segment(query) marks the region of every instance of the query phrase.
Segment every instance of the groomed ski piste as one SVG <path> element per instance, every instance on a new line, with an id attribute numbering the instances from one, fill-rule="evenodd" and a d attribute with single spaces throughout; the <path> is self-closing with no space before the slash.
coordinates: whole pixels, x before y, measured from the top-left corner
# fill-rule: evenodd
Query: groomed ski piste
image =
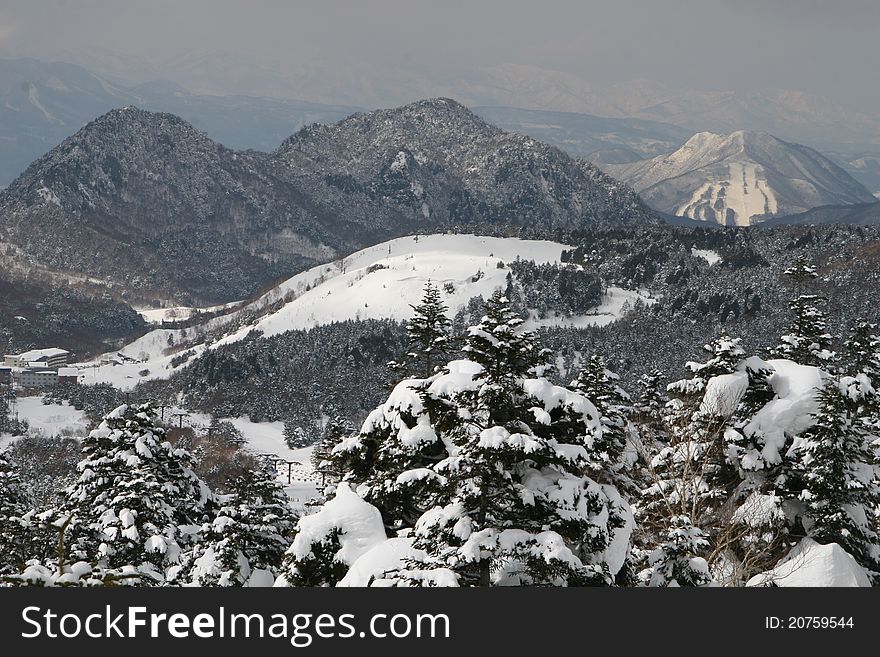
<path id="1" fill-rule="evenodd" d="M 539 264 L 560 263 L 562 252 L 571 247 L 555 242 L 463 235 L 428 235 L 397 238 L 360 251 L 330 263 L 317 266 L 288 279 L 260 297 L 225 315 L 209 319 L 199 326 L 186 329 L 155 329 L 121 349 L 80 365 L 83 384 L 109 383 L 127 392 L 143 381 L 167 378 L 206 350 L 241 340 L 257 330 L 266 337 L 297 329 L 307 329 L 339 321 L 387 318 L 404 321 L 409 318 L 428 280 L 440 287 L 451 317 L 474 296 L 488 297 L 496 290 L 506 286 L 510 263 L 518 259 L 534 261 Z M 655 303 L 648 291 L 609 287 L 601 304 L 588 314 L 569 317 L 548 316 L 540 319 L 534 312 L 526 327 L 606 325 L 623 316 L 628 308 L 639 301 L 646 304 Z M 242 316 L 266 309 L 284 299 L 289 299 L 280 309 L 265 314 L 252 324 L 240 326 Z M 193 342 L 194 336 L 207 331 L 223 335 L 213 343 Z M 172 365 L 173 358 L 188 349 L 192 354 L 186 362 Z M 186 349 L 176 346 L 189 343 Z"/>

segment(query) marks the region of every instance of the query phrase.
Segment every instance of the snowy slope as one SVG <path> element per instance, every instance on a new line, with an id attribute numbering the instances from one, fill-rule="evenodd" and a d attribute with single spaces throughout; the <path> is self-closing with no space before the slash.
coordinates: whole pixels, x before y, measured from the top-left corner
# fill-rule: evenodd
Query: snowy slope
<path id="1" fill-rule="evenodd" d="M 161 308 L 148 308 L 136 309 L 146 322 L 150 324 L 160 324 L 163 322 L 171 322 L 187 320 L 191 318 L 196 314 L 202 312 L 215 312 L 224 310 L 238 305 L 242 302 L 232 302 L 227 304 L 205 307 L 201 308 L 186 306 L 176 306 Z"/>
<path id="2" fill-rule="evenodd" d="M 607 172 L 631 184 L 650 205 L 664 212 L 724 225 L 748 225 L 762 218 L 790 214 L 821 206 L 872 202 L 870 192 L 833 162 L 808 147 L 783 141 L 765 133 L 738 131 L 730 134 L 698 133 L 673 153 L 634 163 L 605 166 Z"/>
<path id="3" fill-rule="evenodd" d="M 362 250 L 342 259 L 307 270 L 283 282 L 259 298 L 225 315 L 207 320 L 201 325 L 187 329 L 155 329 L 118 351 L 82 365 L 85 383 L 109 382 L 124 390 L 130 390 L 140 381 L 169 377 L 175 370 L 171 360 L 180 355 L 182 343 L 192 352 L 191 360 L 210 348 L 240 340 L 257 329 L 267 336 L 344 320 L 377 318 L 408 319 L 412 312 L 411 306 L 420 300 L 426 281 L 432 281 L 440 287 L 451 317 L 475 295 L 487 298 L 497 289 L 506 286 L 510 263 L 518 258 L 543 263 L 558 263 L 566 246 L 554 242 L 462 235 L 430 235 L 399 238 Z M 529 327 L 560 325 L 581 326 L 608 324 L 623 315 L 627 307 L 640 300 L 649 304 L 654 302 L 645 291 L 632 291 L 610 286 L 600 306 L 584 316 L 532 318 Z M 198 337 L 207 331 L 221 337 L 209 345 Z M 280 301 L 282 306 L 269 313 Z"/>
<path id="4" fill-rule="evenodd" d="M 559 262 L 562 251 L 568 247 L 552 242 L 456 235 L 433 235 L 397 239 L 356 253 L 332 265 L 316 268 L 285 283 L 282 288 L 298 294 L 293 300 L 252 327 L 246 327 L 219 342 L 224 343 L 241 339 L 253 330 L 260 330 L 268 337 L 285 331 L 352 319 L 389 318 L 404 320 L 411 316 L 410 304 L 418 303 L 426 282 L 431 281 L 442 288 L 451 283 L 453 291 L 443 295 L 451 316 L 472 297 L 481 295 L 487 298 L 497 289 L 505 286 L 509 268 L 499 265 L 519 258 L 535 260 L 538 264 Z"/>

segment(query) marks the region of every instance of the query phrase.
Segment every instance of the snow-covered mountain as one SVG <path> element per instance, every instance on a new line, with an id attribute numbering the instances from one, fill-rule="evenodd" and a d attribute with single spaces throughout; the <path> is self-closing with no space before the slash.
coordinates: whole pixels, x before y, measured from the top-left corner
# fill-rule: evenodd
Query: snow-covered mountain
<path id="1" fill-rule="evenodd" d="M 178 117 L 130 108 L 112 111 L 91 123 L 33 164 L 0 195 L 0 239 L 14 245 L 21 260 L 105 281 L 136 299 L 191 297 L 205 306 L 245 298 L 270 281 L 395 236 L 467 226 L 528 230 L 534 235 L 555 229 L 644 224 L 659 221 L 630 188 L 608 177 L 592 165 L 525 136 L 505 132 L 490 125 L 453 100 L 434 98 L 398 108 L 355 115 L 334 125 L 312 125 L 291 136 L 276 152 L 231 151 Z M 63 249 L 46 235 L 63 236 Z"/>
<path id="2" fill-rule="evenodd" d="M 194 335 L 211 336 L 210 340 L 201 337 L 189 345 L 193 357 L 220 346 L 241 341 L 256 334 L 267 337 L 297 329 L 306 329 L 347 320 L 386 319 L 405 321 L 412 315 L 412 306 L 420 301 L 426 283 L 430 281 L 440 287 L 450 318 L 474 297 L 488 298 L 496 289 L 506 289 L 511 276 L 510 263 L 520 259 L 542 264 L 560 264 L 565 245 L 553 242 L 467 235 L 426 235 L 398 238 L 362 250 L 330 263 L 317 266 L 281 282 L 256 299 L 227 314 L 207 320 L 193 329 L 155 329 L 122 348 L 94 361 L 84 370 L 87 383 L 108 382 L 126 390 L 145 380 L 168 377 L 187 364 L 188 359 L 180 360 L 181 346 Z M 649 305 L 656 301 L 645 292 L 609 286 L 598 305 L 585 314 L 565 317 L 550 313 L 543 317 L 534 312 L 528 326 L 600 326 L 612 322 L 638 301 Z"/>
<path id="3" fill-rule="evenodd" d="M 770 217 L 792 214 L 825 205 L 868 203 L 874 200 L 870 192 L 838 166 L 811 148 L 787 142 L 765 133 L 739 131 L 728 134 L 697 133 L 675 152 L 638 162 L 618 165 L 605 165 L 606 171 L 632 185 L 652 207 L 668 213 L 723 225 L 748 225 Z"/>
<path id="4" fill-rule="evenodd" d="M 7 185 L 33 161 L 97 117 L 115 108 L 131 105 L 154 111 L 169 112 L 180 116 L 230 148 L 272 150 L 295 130 L 315 121 L 329 122 L 339 120 L 355 112 L 358 108 L 311 103 L 299 100 L 233 95 L 218 96 L 194 94 L 177 84 L 159 81 L 145 82 L 137 85 L 112 82 L 78 65 L 29 59 L 0 59 L 0 187 Z"/>

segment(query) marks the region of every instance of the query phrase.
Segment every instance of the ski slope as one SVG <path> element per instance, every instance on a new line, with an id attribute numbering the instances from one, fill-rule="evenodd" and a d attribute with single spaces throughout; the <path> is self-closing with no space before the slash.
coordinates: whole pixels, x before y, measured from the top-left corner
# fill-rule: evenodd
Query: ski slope
<path id="1" fill-rule="evenodd" d="M 142 381 L 168 377 L 187 363 L 171 364 L 181 350 L 177 345 L 186 343 L 192 352 L 191 361 L 209 349 L 241 340 L 256 331 L 267 337 L 298 329 L 306 329 L 339 321 L 389 318 L 404 322 L 412 315 L 412 304 L 418 304 L 428 280 L 439 287 L 450 318 L 471 299 L 478 296 L 488 298 L 497 289 L 506 287 L 510 263 L 517 259 L 532 260 L 539 264 L 560 263 L 562 252 L 571 247 L 556 242 L 464 235 L 429 235 L 398 238 L 357 252 L 334 262 L 317 266 L 288 279 L 257 299 L 230 312 L 188 329 L 155 329 L 116 352 L 80 365 L 85 384 L 109 383 L 128 391 Z M 632 291 L 610 286 L 600 306 L 583 316 L 531 318 L 529 327 L 605 325 L 621 317 L 627 308 L 639 299 L 649 304 L 654 302 L 645 291 Z M 221 336 L 210 345 L 197 337 L 207 331 Z M 258 314 L 259 319 L 244 325 L 244 316 Z M 280 301 L 284 304 L 272 313 L 268 310 Z"/>
<path id="2" fill-rule="evenodd" d="M 401 238 L 358 252 L 347 258 L 309 272 L 304 278 L 313 284 L 310 290 L 300 281 L 292 280 L 282 285 L 297 296 L 281 309 L 257 323 L 234 333 L 218 343 L 222 344 L 240 340 L 256 329 L 269 336 L 295 329 L 305 329 L 338 321 L 389 318 L 405 320 L 412 314 L 411 304 L 418 303 L 428 280 L 441 288 L 450 318 L 475 295 L 487 298 L 496 290 L 506 286 L 509 269 L 506 264 L 518 258 L 543 263 L 558 263 L 567 246 L 553 242 L 458 235 L 433 235 Z"/>

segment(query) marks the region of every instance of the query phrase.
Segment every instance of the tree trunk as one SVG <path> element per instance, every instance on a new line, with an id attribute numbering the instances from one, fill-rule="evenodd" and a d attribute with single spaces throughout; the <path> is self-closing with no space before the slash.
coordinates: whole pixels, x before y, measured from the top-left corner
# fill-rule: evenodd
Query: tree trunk
<path id="1" fill-rule="evenodd" d="M 479 561 L 480 587 L 491 587 L 490 572 L 490 559 L 484 558 Z M 485 527 L 487 511 L 488 494 L 486 490 L 485 478 L 484 477 L 481 493 L 480 507 L 478 517 L 479 523 L 481 528 Z"/>

